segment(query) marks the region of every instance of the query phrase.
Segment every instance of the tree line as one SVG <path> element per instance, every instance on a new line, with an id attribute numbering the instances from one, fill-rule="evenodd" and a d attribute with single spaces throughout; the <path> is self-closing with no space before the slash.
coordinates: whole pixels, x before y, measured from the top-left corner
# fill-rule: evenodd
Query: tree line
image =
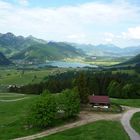
<path id="1" fill-rule="evenodd" d="M 109 71 L 103 72 L 97 72 L 90 70 L 88 71 L 71 71 L 51 76 L 47 77 L 44 78 L 43 82 L 41 82 L 37 84 L 29 84 L 24 86 L 18 87 L 13 87 L 9 88 L 10 93 L 11 92 L 17 92 L 27 94 L 41 94 L 44 90 L 48 90 L 52 93 L 59 93 L 64 90 L 67 89 L 71 89 L 76 87 L 80 96 L 81 100 L 82 103 L 86 103 L 88 99 L 87 98 L 88 95 L 109 95 L 110 97 L 123 98 L 140 98 L 140 77 L 136 74 L 130 74 L 118 72 L 113 72 Z"/>

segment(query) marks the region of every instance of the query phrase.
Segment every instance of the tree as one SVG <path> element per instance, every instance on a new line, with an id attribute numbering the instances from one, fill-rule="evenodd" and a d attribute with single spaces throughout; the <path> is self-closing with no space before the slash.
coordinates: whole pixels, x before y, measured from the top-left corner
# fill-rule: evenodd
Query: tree
<path id="1" fill-rule="evenodd" d="M 110 97 L 121 98 L 121 86 L 118 82 L 114 81 L 111 81 L 108 87 L 108 94 Z"/>
<path id="2" fill-rule="evenodd" d="M 79 94 L 75 91 L 77 90 L 72 90 L 66 89 L 68 90 L 65 90 L 61 93 L 60 94 L 58 97 L 58 104 L 59 110 L 64 111 L 64 116 L 65 118 L 74 117 L 79 113 L 80 109 L 80 101 Z"/>
<path id="3" fill-rule="evenodd" d="M 123 96 L 127 94 L 127 97 L 123 97 L 126 98 L 139 98 L 140 96 L 140 84 L 134 83 L 129 83 L 131 84 L 126 84 L 123 88 Z"/>
<path id="4" fill-rule="evenodd" d="M 131 84 L 127 84 L 123 86 L 125 87 L 122 88 L 122 98 L 129 98 L 129 96 L 131 93 Z"/>
<path id="5" fill-rule="evenodd" d="M 135 71 L 138 73 L 140 73 L 140 63 L 137 63 L 135 66 Z"/>
<path id="6" fill-rule="evenodd" d="M 77 79 L 76 78 L 76 83 L 79 95 L 80 95 L 81 103 L 85 103 L 84 104 L 88 102 L 88 97 L 90 93 L 89 90 L 87 81 L 86 77 L 84 73 L 81 73 Z"/>
<path id="7" fill-rule="evenodd" d="M 45 127 L 53 124 L 54 119 L 55 120 L 57 109 L 56 102 L 54 96 L 55 95 L 48 94 L 45 96 L 41 96 L 32 106 L 29 113 L 30 114 L 29 116 L 29 120 L 32 125 L 41 127 Z"/>
<path id="8" fill-rule="evenodd" d="M 41 95 L 44 96 L 52 94 L 49 90 L 45 89 L 42 93 Z"/>
<path id="9" fill-rule="evenodd" d="M 77 90 L 68 90 L 68 89 L 60 93 L 56 94 L 52 94 L 48 91 L 44 91 L 40 98 L 32 105 L 29 114 L 29 121 L 33 126 L 44 127 L 52 125 L 55 120 L 65 118 L 69 118 L 74 117 L 79 113 L 80 109 L 80 101 L 79 94 L 75 91 Z M 64 116 L 60 117 L 58 117 L 59 112 L 63 111 Z"/>

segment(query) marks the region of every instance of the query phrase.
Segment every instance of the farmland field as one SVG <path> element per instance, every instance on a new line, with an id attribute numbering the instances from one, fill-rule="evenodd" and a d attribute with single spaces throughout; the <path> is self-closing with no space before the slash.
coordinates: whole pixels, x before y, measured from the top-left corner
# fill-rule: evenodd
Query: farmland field
<path id="1" fill-rule="evenodd" d="M 60 73 L 66 71 L 65 69 L 61 69 L 57 68 L 59 69 L 48 69 L 42 70 L 44 69 L 40 70 L 26 70 L 28 71 L 24 70 L 26 71 L 12 69 L 10 70 L 0 70 L 0 85 L 8 85 L 12 84 L 13 86 L 13 84 L 22 85 L 32 83 L 37 83 L 43 80 L 43 78 L 49 75 L 55 75 L 56 73 Z"/>

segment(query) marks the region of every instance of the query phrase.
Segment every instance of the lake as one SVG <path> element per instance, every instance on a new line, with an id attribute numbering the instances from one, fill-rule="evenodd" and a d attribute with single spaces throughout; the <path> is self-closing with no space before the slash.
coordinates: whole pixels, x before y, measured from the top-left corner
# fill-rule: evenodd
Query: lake
<path id="1" fill-rule="evenodd" d="M 96 65 L 87 64 L 78 62 L 71 62 L 57 61 L 50 61 L 48 62 L 47 62 L 43 64 L 39 64 L 38 67 L 53 66 L 54 67 L 67 68 L 71 68 L 69 67 L 74 68 L 79 68 L 77 67 L 81 68 L 88 67 L 94 68 L 98 68 L 98 66 Z"/>

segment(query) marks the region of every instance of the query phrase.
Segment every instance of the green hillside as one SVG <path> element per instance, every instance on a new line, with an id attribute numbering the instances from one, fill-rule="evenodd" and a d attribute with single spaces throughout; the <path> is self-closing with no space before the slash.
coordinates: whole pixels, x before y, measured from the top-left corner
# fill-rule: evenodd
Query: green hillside
<path id="1" fill-rule="evenodd" d="M 12 60 L 32 61 L 39 62 L 43 62 L 47 60 L 61 60 L 67 58 L 84 56 L 84 54 L 81 50 L 74 47 L 66 43 L 62 42 L 49 42 L 39 39 L 35 38 L 31 36 L 27 37 L 19 36 L 15 36 L 15 35 L 11 33 L 7 33 L 5 34 L 1 34 L 0 39 L 0 51 L 3 53 Z"/>
<path id="2" fill-rule="evenodd" d="M 73 47 L 71 47 L 71 46 L 64 43 L 56 43 L 50 42 L 46 44 L 44 44 L 38 43 L 34 45 L 31 45 L 27 48 L 26 48 L 23 50 L 19 52 L 14 54 L 11 58 L 11 59 L 18 60 L 18 59 L 23 60 L 28 60 L 32 61 L 37 59 L 37 61 L 54 60 L 60 60 L 65 58 L 69 58 L 73 57 L 82 56 L 82 53 L 78 50 Z"/>
<path id="3" fill-rule="evenodd" d="M 3 55 L 4 54 L 0 52 L 0 65 L 8 65 L 12 63 Z"/>
<path id="4" fill-rule="evenodd" d="M 125 65 L 136 65 L 140 64 L 140 54 L 139 54 L 134 57 L 123 63 L 120 64 L 123 65 L 121 64 Z"/>
<path id="5" fill-rule="evenodd" d="M 127 63 L 134 64 L 140 63 L 140 54 L 137 55 L 128 61 L 127 62 Z"/>

